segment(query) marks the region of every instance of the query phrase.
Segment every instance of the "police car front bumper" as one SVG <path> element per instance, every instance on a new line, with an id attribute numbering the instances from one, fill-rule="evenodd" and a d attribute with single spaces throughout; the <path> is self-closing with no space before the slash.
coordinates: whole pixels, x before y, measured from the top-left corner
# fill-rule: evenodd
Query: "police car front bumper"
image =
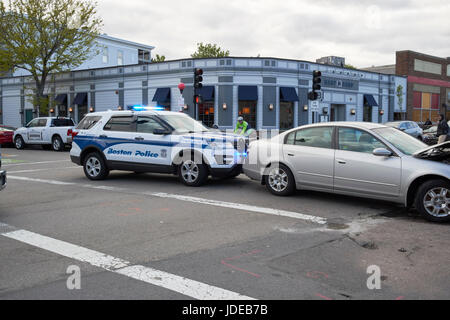
<path id="1" fill-rule="evenodd" d="M 6 171 L 0 171 L 0 190 L 2 190 L 6 187 L 7 181 L 6 175 Z"/>

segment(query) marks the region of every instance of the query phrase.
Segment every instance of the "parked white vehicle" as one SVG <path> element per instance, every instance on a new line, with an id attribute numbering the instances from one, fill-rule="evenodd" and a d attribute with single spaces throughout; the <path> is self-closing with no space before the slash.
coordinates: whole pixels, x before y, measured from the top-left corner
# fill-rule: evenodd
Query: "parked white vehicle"
<path id="1" fill-rule="evenodd" d="M 13 139 L 15 147 L 18 149 L 22 149 L 29 145 L 41 145 L 45 149 L 49 149 L 51 148 L 56 151 L 60 151 L 64 150 L 65 145 L 70 145 L 72 141 L 67 138 L 71 138 L 73 129 L 75 125 L 72 119 L 64 117 L 40 117 L 32 120 L 24 127 L 15 130 Z"/>

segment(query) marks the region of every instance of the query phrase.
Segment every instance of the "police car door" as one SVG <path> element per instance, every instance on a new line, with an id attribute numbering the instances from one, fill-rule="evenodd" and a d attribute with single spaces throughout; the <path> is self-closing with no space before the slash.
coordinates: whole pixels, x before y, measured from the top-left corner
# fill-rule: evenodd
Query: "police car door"
<path id="1" fill-rule="evenodd" d="M 116 116 L 112 116 L 98 136 L 98 144 L 102 147 L 106 160 L 111 163 L 113 167 L 116 166 L 126 164 L 130 164 L 134 162 L 135 136 L 136 136 L 135 127 L 135 117 L 131 115 L 118 115 Z"/>
<path id="2" fill-rule="evenodd" d="M 138 116 L 136 127 L 135 161 L 137 162 L 155 165 L 170 166 L 172 163 L 170 155 L 173 144 L 168 129 L 156 118 L 152 116 Z M 166 132 L 166 134 L 162 133 Z"/>

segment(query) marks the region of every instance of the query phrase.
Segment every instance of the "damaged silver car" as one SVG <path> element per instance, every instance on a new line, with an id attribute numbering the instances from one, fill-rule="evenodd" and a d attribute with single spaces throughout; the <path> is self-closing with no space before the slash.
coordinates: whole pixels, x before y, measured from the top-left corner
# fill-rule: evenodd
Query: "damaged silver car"
<path id="1" fill-rule="evenodd" d="M 265 184 L 268 190 L 275 195 L 285 196 L 291 194 L 297 189 L 321 191 L 389 201 L 403 204 L 408 207 L 415 207 L 426 219 L 436 222 L 450 221 L 450 141 L 430 147 L 405 133 L 388 126 L 373 123 L 353 122 L 332 122 L 304 126 L 293 129 L 267 140 L 258 140 L 249 145 L 247 162 L 243 168 L 246 175 Z"/>

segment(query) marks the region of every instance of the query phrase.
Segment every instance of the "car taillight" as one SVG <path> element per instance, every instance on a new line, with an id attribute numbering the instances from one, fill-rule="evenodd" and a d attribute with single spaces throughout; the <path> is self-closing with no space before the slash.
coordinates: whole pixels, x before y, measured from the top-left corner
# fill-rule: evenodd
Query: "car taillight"
<path id="1" fill-rule="evenodd" d="M 72 136 L 73 139 L 78 133 L 78 132 L 71 129 L 68 129 L 67 134 L 67 136 Z"/>

